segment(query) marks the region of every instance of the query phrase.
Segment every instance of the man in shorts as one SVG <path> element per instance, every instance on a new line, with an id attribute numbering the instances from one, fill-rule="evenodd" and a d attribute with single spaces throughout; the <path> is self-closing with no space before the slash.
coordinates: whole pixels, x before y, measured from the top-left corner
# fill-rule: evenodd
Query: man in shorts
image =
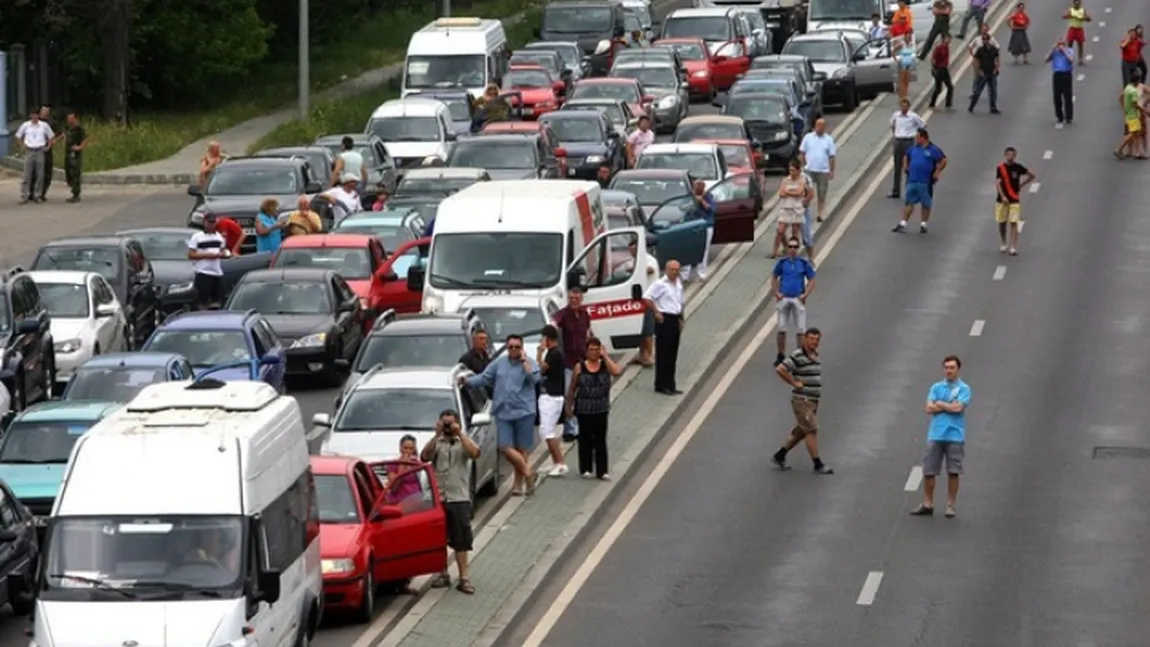
<path id="1" fill-rule="evenodd" d="M 540 439 L 546 444 L 551 457 L 553 466 L 547 476 L 562 477 L 568 472 L 561 446 L 562 429 L 559 425 L 565 406 L 565 370 L 563 353 L 560 348 L 559 331 L 554 325 L 546 325 L 542 330 L 542 341 L 538 347 L 536 360 L 542 376 L 541 391 L 538 400 L 539 424 L 538 431 Z"/>
<path id="2" fill-rule="evenodd" d="M 1068 21 L 1068 29 L 1066 39 L 1067 44 L 1074 48 L 1078 58 L 1077 65 L 1085 65 L 1084 54 L 1086 36 L 1084 27 L 1085 23 L 1093 21 L 1091 17 L 1082 6 L 1082 0 L 1072 0 L 1072 5 L 1062 17 Z"/>
<path id="3" fill-rule="evenodd" d="M 218 220 L 216 214 L 204 214 L 202 225 L 204 230 L 193 233 L 188 241 L 188 259 L 193 262 L 193 285 L 197 294 L 197 309 L 202 310 L 219 308 L 223 301 L 222 274 L 221 259 L 231 257 L 225 238 L 217 229 Z"/>
<path id="4" fill-rule="evenodd" d="M 965 433 L 965 413 L 971 402 L 971 388 L 958 377 L 962 362 L 957 356 L 952 355 L 943 359 L 944 379 L 936 383 L 930 388 L 924 410 L 931 418 L 928 434 L 927 449 L 922 460 L 924 501 L 909 514 L 916 516 L 932 516 L 934 511 L 934 494 L 936 478 L 942 471 L 942 465 L 945 458 L 948 479 L 946 517 L 951 518 L 956 517 L 956 499 L 963 468 Z"/>
<path id="5" fill-rule="evenodd" d="M 800 241 L 792 236 L 787 242 L 787 255 L 777 261 L 772 274 L 772 288 L 776 298 L 778 317 L 777 348 L 776 367 L 786 359 L 786 338 L 788 329 L 793 331 L 797 344 L 801 345 L 806 326 L 806 317 L 805 304 L 809 294 L 814 290 L 816 271 L 809 260 L 799 256 Z"/>
<path id="6" fill-rule="evenodd" d="M 469 554 L 473 547 L 473 537 L 469 461 L 473 461 L 480 456 L 480 447 L 462 431 L 457 412 L 445 409 L 440 415 L 435 427 L 435 434 L 422 449 L 420 459 L 433 465 L 437 482 L 443 498 L 446 521 L 447 546 L 454 551 L 459 574 L 457 590 L 468 595 L 474 594 L 475 589 L 470 580 L 469 565 Z M 447 588 L 451 583 L 450 576 L 446 569 L 431 581 L 432 588 Z"/>
<path id="7" fill-rule="evenodd" d="M 817 436 L 819 431 L 817 414 L 822 390 L 822 374 L 820 356 L 818 350 L 821 334 L 818 329 L 812 327 L 803 335 L 801 347 L 776 366 L 776 374 L 792 388 L 791 403 L 796 423 L 782 446 L 772 457 L 772 462 L 782 471 L 790 471 L 791 467 L 786 460 L 787 454 L 800 443 L 805 444 L 812 461 L 814 473 L 821 475 L 832 475 L 835 471 L 821 460 Z"/>
<path id="8" fill-rule="evenodd" d="M 995 178 L 997 194 L 995 208 L 995 217 L 1000 237 L 1000 252 L 1016 257 L 1021 220 L 1021 208 L 1020 199 L 1021 189 L 1036 179 L 1035 174 L 1016 161 L 1016 148 L 1006 147 L 1003 161 L 996 167 Z"/>
<path id="9" fill-rule="evenodd" d="M 829 188 L 829 181 L 834 179 L 836 163 L 837 147 L 833 137 L 827 132 L 825 119 L 819 118 L 815 122 L 813 131 L 806 134 L 801 141 L 799 149 L 799 157 L 804 166 L 802 170 L 813 180 L 816 193 L 817 214 L 816 218 L 819 223 L 824 220 Z"/>
<path id="10" fill-rule="evenodd" d="M 928 130 L 921 128 L 916 135 L 916 143 L 907 151 L 903 166 L 906 174 L 905 205 L 899 222 L 892 231 L 896 233 L 904 233 L 915 206 L 920 206 L 921 214 L 920 233 L 926 234 L 933 204 L 933 184 L 938 181 L 947 164 L 947 159 L 944 152 L 930 141 Z"/>
<path id="11" fill-rule="evenodd" d="M 1125 126 L 1125 133 L 1118 147 L 1113 154 L 1117 159 L 1122 160 L 1129 154 L 1137 159 L 1146 159 L 1146 152 L 1143 147 L 1142 140 L 1142 122 L 1147 113 L 1140 103 L 1141 95 L 1141 72 L 1136 70 L 1131 73 L 1130 82 L 1124 87 L 1120 96 L 1120 104 L 1123 110 Z"/>

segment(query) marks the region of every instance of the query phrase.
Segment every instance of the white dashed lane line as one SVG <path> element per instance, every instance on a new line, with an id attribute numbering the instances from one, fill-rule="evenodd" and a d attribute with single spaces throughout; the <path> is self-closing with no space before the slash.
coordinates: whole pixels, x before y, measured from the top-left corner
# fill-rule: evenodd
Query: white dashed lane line
<path id="1" fill-rule="evenodd" d="M 972 325 L 970 332 L 970 336 L 975 337 L 981 336 L 985 326 L 986 322 L 983 320 L 975 320 Z"/>
<path id="2" fill-rule="evenodd" d="M 1044 160 L 1048 160 L 1052 159 L 1053 155 L 1053 151 L 1051 150 L 1046 150 L 1043 154 L 1043 158 Z"/>
<path id="3" fill-rule="evenodd" d="M 1092 42 L 1096 43 L 1100 41 L 1100 36 L 1096 36 L 1098 35 L 1092 37 Z"/>
<path id="4" fill-rule="evenodd" d="M 907 481 L 904 488 L 905 492 L 914 492 L 918 490 L 923 479 L 922 466 L 915 466 L 911 468 Z"/>
<path id="5" fill-rule="evenodd" d="M 1099 23 L 1099 27 L 1102 28 L 1106 27 L 1106 22 L 1104 21 L 1100 21 Z"/>
<path id="6" fill-rule="evenodd" d="M 864 582 L 856 603 L 861 606 L 871 606 L 875 599 L 883 578 L 883 572 L 879 571 L 871 571 L 867 576 Z"/>
<path id="7" fill-rule="evenodd" d="M 1037 194 L 1041 185 L 1041 182 L 1034 182 L 1029 185 L 1029 192 L 1032 194 Z M 1048 157 L 1044 159 L 1050 159 Z"/>
<path id="8" fill-rule="evenodd" d="M 1107 14 L 1111 13 L 1112 9 L 1113 8 L 1107 7 L 1104 9 L 1104 13 L 1108 13 Z"/>
<path id="9" fill-rule="evenodd" d="M 993 275 L 993 281 L 1002 281 L 1006 274 L 1007 270 L 1007 266 L 999 265 L 996 269 Z M 1021 228 L 1021 222 L 1020 224 L 1020 230 Z M 913 470 L 912 473 L 913 476 Z"/>
<path id="10" fill-rule="evenodd" d="M 1083 73 L 1079 73 L 1076 78 L 1076 80 L 1082 82 L 1085 78 L 1085 74 Z"/>
<path id="11" fill-rule="evenodd" d="M 1084 60 L 1088 62 L 1093 60 L 1094 57 L 1093 54 L 1087 54 L 1084 58 Z"/>

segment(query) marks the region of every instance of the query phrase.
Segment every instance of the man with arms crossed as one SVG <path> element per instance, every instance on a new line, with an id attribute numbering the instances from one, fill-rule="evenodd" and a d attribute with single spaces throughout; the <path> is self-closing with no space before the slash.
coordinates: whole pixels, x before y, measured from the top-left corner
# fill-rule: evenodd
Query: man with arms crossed
<path id="1" fill-rule="evenodd" d="M 963 471 L 965 432 L 965 413 L 971 402 L 971 388 L 958 377 L 962 361 L 956 356 L 952 355 L 943 359 L 944 379 L 932 385 L 923 411 L 932 417 L 928 433 L 927 449 L 922 461 L 924 501 L 909 514 L 916 516 L 932 516 L 934 509 L 934 494 L 936 478 L 941 471 L 944 457 L 948 478 L 946 518 L 956 517 L 956 499 L 959 486 L 959 478 Z"/>
<path id="2" fill-rule="evenodd" d="M 469 460 L 473 461 L 480 456 L 480 449 L 461 429 L 458 416 L 454 410 L 445 410 L 440 415 L 435 427 L 435 434 L 422 449 L 420 457 L 424 462 L 432 463 L 444 502 L 448 547 L 454 551 L 459 572 L 459 580 L 456 587 L 460 592 L 470 595 L 476 591 L 469 578 L 469 554 L 473 547 L 473 540 Z M 445 588 L 451 585 L 450 575 L 445 570 L 433 579 L 430 585 L 434 588 Z"/>

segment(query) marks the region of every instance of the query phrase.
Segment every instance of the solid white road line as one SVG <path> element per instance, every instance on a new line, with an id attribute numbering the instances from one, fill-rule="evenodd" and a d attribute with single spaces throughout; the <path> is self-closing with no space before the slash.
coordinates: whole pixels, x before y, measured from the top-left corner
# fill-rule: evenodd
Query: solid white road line
<path id="1" fill-rule="evenodd" d="M 923 474 L 922 467 L 917 465 L 911 468 L 908 478 L 903 489 L 907 492 L 914 492 L 918 490 L 923 480 Z"/>
<path id="2" fill-rule="evenodd" d="M 975 320 L 972 325 L 969 335 L 975 337 L 981 336 L 986 323 L 985 320 Z"/>
<path id="3" fill-rule="evenodd" d="M 1037 194 L 1041 185 L 1041 182 L 1034 182 L 1029 185 L 1029 189 L 1028 189 L 1031 194 Z M 1045 158 L 1049 160 L 1049 157 Z"/>
<path id="4" fill-rule="evenodd" d="M 1080 82 L 1085 80 L 1085 73 L 1079 73 L 1076 78 L 1076 80 Z"/>
<path id="5" fill-rule="evenodd" d="M 1043 159 L 1046 160 L 1052 159 L 1053 155 L 1053 151 L 1051 150 L 1046 150 L 1043 154 Z"/>
<path id="6" fill-rule="evenodd" d="M 1007 270 L 1007 266 L 999 265 L 996 269 L 993 275 L 992 280 L 997 281 L 1002 281 L 1006 274 Z"/>
<path id="7" fill-rule="evenodd" d="M 856 603 L 861 606 L 872 606 L 884 576 L 883 572 L 879 571 L 870 571 L 864 582 Z"/>

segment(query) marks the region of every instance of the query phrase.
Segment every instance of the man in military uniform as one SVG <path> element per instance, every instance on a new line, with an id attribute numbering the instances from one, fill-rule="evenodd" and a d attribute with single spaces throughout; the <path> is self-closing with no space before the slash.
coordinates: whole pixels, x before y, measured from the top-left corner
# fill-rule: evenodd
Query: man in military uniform
<path id="1" fill-rule="evenodd" d="M 44 176 L 41 185 L 41 193 L 39 197 L 42 203 L 46 198 L 46 194 L 52 182 L 54 169 L 53 150 L 54 146 L 59 140 L 63 138 L 63 134 L 57 129 L 57 125 L 51 117 L 51 107 L 45 104 L 40 107 L 40 119 L 49 126 L 56 135 L 50 142 L 44 153 Z"/>
<path id="2" fill-rule="evenodd" d="M 71 203 L 80 203 L 82 164 L 82 154 L 88 143 L 88 135 L 80 122 L 78 112 L 72 111 L 66 116 L 66 129 L 64 134 L 66 155 L 65 162 L 65 173 L 67 183 L 71 190 L 72 195 L 67 201 Z"/>

